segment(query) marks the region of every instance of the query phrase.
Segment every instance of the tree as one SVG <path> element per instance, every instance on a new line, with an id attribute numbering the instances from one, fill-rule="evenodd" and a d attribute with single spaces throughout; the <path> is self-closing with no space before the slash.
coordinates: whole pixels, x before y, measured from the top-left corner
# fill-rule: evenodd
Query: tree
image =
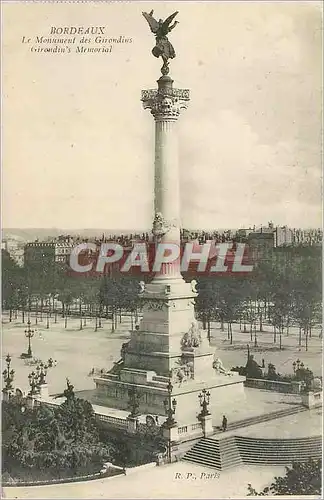
<path id="1" fill-rule="evenodd" d="M 16 310 L 26 303 L 26 283 L 23 269 L 19 267 L 11 257 L 7 251 L 2 250 L 2 305 L 5 309 L 9 309 L 10 315 L 10 320 L 11 322 L 12 311 Z"/>
<path id="2" fill-rule="evenodd" d="M 307 462 L 301 463 L 297 462 L 293 463 L 291 467 L 286 467 L 286 475 L 283 477 L 275 477 L 273 482 L 270 486 L 265 488 L 259 493 L 248 483 L 248 496 L 282 495 L 321 495 L 322 459 L 317 460 L 310 458 Z"/>
<path id="3" fill-rule="evenodd" d="M 246 369 L 246 376 L 249 378 L 254 378 L 258 379 L 262 378 L 262 371 L 260 367 L 256 361 L 254 360 L 254 356 L 250 355 L 247 362 L 245 369 Z"/>
<path id="4" fill-rule="evenodd" d="M 93 464 L 102 465 L 103 461 L 109 460 L 116 452 L 111 444 L 100 442 L 98 429 L 93 409 L 90 403 L 74 396 L 69 389 L 74 387 L 70 385 L 64 393 L 67 400 L 61 405 L 53 409 L 44 405 L 22 412 L 22 406 L 14 402 L 10 401 L 3 406 L 4 457 L 3 464 L 5 470 L 9 470 L 16 464 L 39 472 L 44 468 L 51 469 L 59 476 L 63 471 L 76 473 L 78 469 L 83 469 Z"/>
<path id="5" fill-rule="evenodd" d="M 248 293 L 248 282 L 244 277 L 224 276 L 218 280 L 220 288 L 218 294 L 217 312 L 222 319 L 227 322 L 228 334 L 228 338 L 231 344 L 233 343 L 232 323 L 242 315 L 242 305 Z"/>
<path id="6" fill-rule="evenodd" d="M 199 277 L 197 285 L 198 295 L 196 302 L 196 310 L 203 323 L 203 328 L 204 330 L 208 329 L 208 338 L 210 341 L 210 323 L 212 318 L 215 314 L 217 305 L 219 298 L 219 285 L 217 281 L 210 277 Z"/>

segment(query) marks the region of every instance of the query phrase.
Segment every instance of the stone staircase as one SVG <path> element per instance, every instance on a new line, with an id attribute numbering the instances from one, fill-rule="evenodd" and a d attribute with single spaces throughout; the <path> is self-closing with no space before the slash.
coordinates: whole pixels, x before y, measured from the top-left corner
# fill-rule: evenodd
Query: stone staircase
<path id="1" fill-rule="evenodd" d="M 224 470 L 235 466 L 239 466 L 243 463 L 241 459 L 235 439 L 235 435 L 230 437 L 217 440 L 208 438 L 204 438 L 199 441 L 184 455 L 183 460 L 219 470 Z"/>
<path id="2" fill-rule="evenodd" d="M 317 459 L 322 457 L 322 440 L 321 436 L 291 439 L 268 439 L 237 436 L 236 441 L 240 455 L 244 464 L 284 465 L 292 464 L 292 462 L 303 462 L 311 458 Z"/>
<path id="3" fill-rule="evenodd" d="M 198 442 L 184 455 L 183 460 L 219 470 L 224 470 L 245 464 L 264 465 L 287 465 L 297 461 L 302 462 L 307 461 L 309 457 L 316 459 L 321 457 L 322 451 L 322 440 L 321 436 L 291 439 L 267 439 L 236 436 L 231 436 L 221 439 L 210 438 L 202 439 Z"/>
<path id="4" fill-rule="evenodd" d="M 253 438 L 241 436 L 237 436 L 232 432 L 228 435 L 217 429 L 212 438 L 204 438 L 195 443 L 184 455 L 182 460 L 194 463 L 219 470 L 223 470 L 245 464 L 258 464 L 287 465 L 295 461 L 306 461 L 309 457 L 320 458 L 321 454 L 322 441 L 320 436 L 295 439 L 271 439 Z M 300 405 L 292 405 L 291 407 L 269 413 L 230 423 L 228 427 L 227 431 L 231 431 L 308 410 L 307 408 Z M 223 437 L 216 438 L 219 433 Z"/>

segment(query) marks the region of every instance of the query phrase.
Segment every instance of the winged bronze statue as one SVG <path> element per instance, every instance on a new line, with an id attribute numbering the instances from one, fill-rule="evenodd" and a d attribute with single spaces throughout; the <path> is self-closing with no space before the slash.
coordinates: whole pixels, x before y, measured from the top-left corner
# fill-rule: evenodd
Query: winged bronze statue
<path id="1" fill-rule="evenodd" d="M 153 16 L 154 11 L 153 10 L 149 13 L 143 12 L 143 15 L 147 21 L 150 27 L 151 31 L 155 36 L 156 40 L 156 46 L 152 49 L 152 53 L 156 58 L 162 57 L 163 61 L 163 65 L 161 69 L 162 74 L 165 75 L 169 73 L 169 59 L 172 59 L 176 56 L 175 51 L 172 45 L 169 41 L 167 36 L 174 28 L 178 23 L 176 20 L 173 24 L 171 24 L 174 19 L 178 13 L 178 11 L 175 12 L 163 21 L 162 19 L 156 20 Z"/>

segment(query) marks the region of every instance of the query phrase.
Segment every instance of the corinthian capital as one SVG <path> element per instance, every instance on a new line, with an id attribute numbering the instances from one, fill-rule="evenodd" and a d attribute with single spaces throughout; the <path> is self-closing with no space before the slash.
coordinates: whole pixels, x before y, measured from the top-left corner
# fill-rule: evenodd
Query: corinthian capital
<path id="1" fill-rule="evenodd" d="M 142 91 L 142 100 L 144 109 L 150 109 L 152 114 L 156 120 L 175 119 L 180 115 L 181 110 L 187 108 L 189 99 L 189 90 L 185 89 L 159 88 L 159 90 L 155 90 L 151 89 Z"/>

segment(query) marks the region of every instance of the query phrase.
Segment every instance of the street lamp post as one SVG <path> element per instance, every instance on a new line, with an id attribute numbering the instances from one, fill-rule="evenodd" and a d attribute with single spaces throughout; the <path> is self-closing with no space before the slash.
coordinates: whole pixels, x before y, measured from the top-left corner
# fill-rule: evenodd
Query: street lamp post
<path id="1" fill-rule="evenodd" d="M 33 338 L 35 331 L 30 328 L 30 326 L 31 324 L 29 320 L 27 323 L 28 328 L 25 331 L 25 335 L 27 339 L 28 337 L 28 348 L 27 355 L 30 359 L 32 357 L 31 340 L 31 338 Z"/>
<path id="2" fill-rule="evenodd" d="M 46 384 L 46 382 L 45 378 L 47 374 L 47 370 L 48 366 L 41 362 L 39 366 L 36 367 L 36 369 L 38 380 L 38 386 Z"/>
<path id="3" fill-rule="evenodd" d="M 177 422 L 175 421 L 174 417 L 176 410 L 177 402 L 175 398 L 172 399 L 172 394 L 173 386 L 170 380 L 169 381 L 167 386 L 168 394 L 168 398 L 164 400 L 164 404 L 165 412 L 167 416 L 167 418 L 165 422 L 165 426 L 168 428 L 173 427 L 175 426 Z"/>
<path id="4" fill-rule="evenodd" d="M 34 395 L 38 393 L 38 385 L 39 387 L 38 378 L 38 374 L 33 371 L 28 375 L 28 376 L 30 388 L 31 388 L 29 395 L 33 396 Z"/>
<path id="5" fill-rule="evenodd" d="M 201 410 L 200 414 L 198 416 L 198 420 L 200 420 L 202 424 L 202 428 L 204 437 L 206 438 L 207 432 L 211 429 L 208 429 L 207 424 L 208 420 L 207 417 L 211 418 L 211 414 L 208 409 L 208 407 L 210 403 L 210 392 L 203 388 L 201 392 L 198 396 L 200 404 Z"/>
<path id="6" fill-rule="evenodd" d="M 128 394 L 130 399 L 129 400 L 129 407 L 131 411 L 130 415 L 129 416 L 133 418 L 137 418 L 140 414 L 139 410 L 140 404 L 140 396 L 137 392 L 136 387 L 132 387 L 134 388 L 129 389 Z"/>
<path id="7" fill-rule="evenodd" d="M 205 390 L 204 388 L 198 396 L 200 403 L 200 405 L 202 409 L 199 415 L 200 418 L 203 417 L 210 415 L 210 413 L 208 409 L 208 407 L 210 403 L 210 392 Z"/>
<path id="8" fill-rule="evenodd" d="M 165 411 L 167 418 L 162 426 L 169 430 L 168 435 L 168 459 L 170 464 L 172 461 L 172 445 L 171 432 L 171 428 L 176 426 L 177 423 L 174 417 L 176 411 L 177 403 L 175 398 L 172 399 L 172 394 L 173 386 L 170 379 L 167 386 L 168 395 L 167 399 L 163 400 Z"/>
<path id="9" fill-rule="evenodd" d="M 5 385 L 3 389 L 3 393 L 9 394 L 12 390 L 13 388 L 12 383 L 14 379 L 14 376 L 15 372 L 12 368 L 10 371 L 11 362 L 11 358 L 9 354 L 6 357 L 6 363 L 7 367 L 3 372 L 3 374 Z"/>

